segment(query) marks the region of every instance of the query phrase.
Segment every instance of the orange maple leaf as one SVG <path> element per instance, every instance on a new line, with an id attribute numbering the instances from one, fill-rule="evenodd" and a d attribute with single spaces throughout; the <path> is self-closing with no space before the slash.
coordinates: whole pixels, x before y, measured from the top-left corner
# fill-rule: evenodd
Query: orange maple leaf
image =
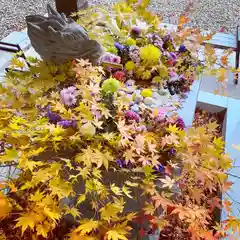
<path id="1" fill-rule="evenodd" d="M 227 212 L 231 212 L 231 208 L 232 204 L 231 202 L 225 199 L 223 201 L 223 205 L 225 209 Z"/>
<path id="2" fill-rule="evenodd" d="M 188 22 L 189 21 L 189 17 L 188 19 L 185 15 L 181 15 L 179 18 L 178 25 L 181 26 Z"/>
<path id="3" fill-rule="evenodd" d="M 229 181 L 228 181 L 224 183 L 223 188 L 224 193 L 225 192 L 229 190 L 233 183 Z"/>
<path id="4" fill-rule="evenodd" d="M 152 199 L 155 203 L 155 208 L 157 208 L 161 206 L 164 210 L 166 210 L 168 206 L 174 206 L 174 204 L 169 200 L 165 198 L 160 195 L 155 195 L 157 196 L 153 196 Z"/>
<path id="5" fill-rule="evenodd" d="M 221 57 L 221 63 L 224 65 L 228 65 L 228 56 L 224 55 Z"/>
<path id="6" fill-rule="evenodd" d="M 214 236 L 212 231 L 208 231 L 208 232 L 203 233 L 203 236 L 205 240 L 216 240 L 216 238 Z"/>

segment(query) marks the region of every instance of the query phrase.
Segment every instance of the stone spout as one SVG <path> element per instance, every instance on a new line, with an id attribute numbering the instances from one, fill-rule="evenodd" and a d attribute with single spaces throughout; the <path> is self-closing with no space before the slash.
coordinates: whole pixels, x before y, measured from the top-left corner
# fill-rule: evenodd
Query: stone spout
<path id="1" fill-rule="evenodd" d="M 26 17 L 27 27 L 28 34 L 32 45 L 36 52 L 40 55 L 43 60 L 48 61 L 52 61 L 59 64 L 75 58 L 83 59 L 88 60 L 94 64 L 97 64 L 104 51 L 102 47 L 98 42 L 94 40 L 90 40 L 87 31 L 72 19 L 67 17 L 63 14 L 61 14 L 54 10 L 53 10 L 49 4 L 47 7 L 48 13 L 48 17 L 37 15 L 31 15 Z"/>

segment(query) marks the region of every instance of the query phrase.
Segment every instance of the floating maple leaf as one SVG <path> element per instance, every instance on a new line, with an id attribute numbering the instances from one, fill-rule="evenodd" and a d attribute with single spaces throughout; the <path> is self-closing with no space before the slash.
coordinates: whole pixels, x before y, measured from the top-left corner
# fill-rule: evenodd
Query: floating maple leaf
<path id="1" fill-rule="evenodd" d="M 170 178 L 169 176 L 165 176 L 167 177 L 165 179 L 161 179 L 159 180 L 163 183 L 162 187 L 167 188 L 168 188 L 172 189 L 175 183 L 175 180 Z"/>

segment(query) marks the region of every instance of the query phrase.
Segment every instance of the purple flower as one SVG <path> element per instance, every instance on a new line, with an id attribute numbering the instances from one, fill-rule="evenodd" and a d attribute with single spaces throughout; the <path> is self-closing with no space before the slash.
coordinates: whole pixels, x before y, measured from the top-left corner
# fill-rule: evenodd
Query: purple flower
<path id="1" fill-rule="evenodd" d="M 179 48 L 179 52 L 185 52 L 187 50 L 185 46 L 186 45 L 181 45 Z"/>
<path id="2" fill-rule="evenodd" d="M 58 125 L 64 127 L 62 128 L 67 128 L 72 127 L 73 128 L 77 128 L 77 122 L 74 120 L 64 120 L 60 121 L 57 123 Z"/>
<path id="3" fill-rule="evenodd" d="M 143 125 L 141 126 L 136 127 L 136 131 L 138 132 L 142 132 L 147 131 L 147 130 L 146 126 Z"/>
<path id="4" fill-rule="evenodd" d="M 123 168 L 123 165 L 122 160 L 118 159 L 116 161 L 117 165 L 121 168 Z"/>
<path id="5" fill-rule="evenodd" d="M 119 64 L 121 63 L 121 57 L 118 56 L 108 52 L 106 53 L 101 57 L 100 62 L 105 62 Z M 113 69 L 113 67 L 107 67 L 107 69 L 110 73 Z"/>
<path id="6" fill-rule="evenodd" d="M 176 61 L 177 60 L 177 56 L 176 53 L 172 52 L 169 53 L 169 57 L 172 61 Z"/>
<path id="7" fill-rule="evenodd" d="M 131 164 L 129 161 L 127 165 L 125 160 L 118 159 L 115 161 L 117 165 L 121 168 L 126 167 L 124 168 L 129 168 Z"/>
<path id="8" fill-rule="evenodd" d="M 117 42 L 116 41 L 114 45 L 118 50 L 119 51 L 123 50 L 124 46 L 121 44 Z"/>
<path id="9" fill-rule="evenodd" d="M 49 122 L 55 124 L 60 121 L 62 120 L 61 116 L 57 114 L 52 112 L 50 108 L 50 106 L 48 106 L 47 112 L 47 116 L 49 120 Z"/>
<path id="10" fill-rule="evenodd" d="M 153 169 L 158 172 L 160 173 L 164 173 L 164 166 L 161 164 L 157 165 L 159 166 L 154 166 Z"/>
<path id="11" fill-rule="evenodd" d="M 135 26 L 133 27 L 132 28 L 131 33 L 136 36 L 139 36 L 141 32 L 141 29 L 139 27 Z"/>
<path id="12" fill-rule="evenodd" d="M 76 104 L 77 99 L 76 98 L 76 89 L 73 85 L 72 87 L 64 88 L 65 89 L 61 90 L 60 95 L 60 99 L 63 104 L 67 106 L 71 106 L 75 104 Z"/>
<path id="13" fill-rule="evenodd" d="M 176 154 L 176 149 L 174 148 L 170 148 L 168 152 L 168 155 L 171 156 L 175 156 Z"/>
<path id="14" fill-rule="evenodd" d="M 169 81 L 173 82 L 178 80 L 179 79 L 179 75 L 175 72 L 174 71 L 170 71 L 169 74 L 170 78 Z"/>
<path id="15" fill-rule="evenodd" d="M 178 117 L 177 121 L 175 123 L 177 127 L 183 130 L 185 128 L 185 124 L 182 118 L 180 117 Z"/>
<path id="16" fill-rule="evenodd" d="M 141 121 L 140 120 L 140 116 L 135 112 L 130 110 L 126 110 L 128 111 L 125 111 L 125 115 L 126 119 L 131 120 L 135 120 L 137 122 Z"/>

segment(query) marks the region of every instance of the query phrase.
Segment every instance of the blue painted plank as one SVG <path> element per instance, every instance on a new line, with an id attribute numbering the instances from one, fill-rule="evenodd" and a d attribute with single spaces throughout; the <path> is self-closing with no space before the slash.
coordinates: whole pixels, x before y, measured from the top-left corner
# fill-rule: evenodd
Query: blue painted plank
<path id="1" fill-rule="evenodd" d="M 239 167 L 234 168 L 228 172 L 232 174 L 236 175 L 240 177 L 240 152 L 233 148 L 232 146 L 233 144 L 238 145 L 240 144 L 240 100 L 238 99 L 228 98 L 227 120 L 226 129 L 226 151 L 234 161 L 234 165 Z M 233 182 L 232 188 L 228 193 L 229 196 L 236 201 L 240 202 L 240 193 L 239 189 L 240 183 L 240 179 L 237 178 L 232 176 L 229 176 L 229 180 Z M 233 214 L 236 216 L 240 216 L 240 204 L 235 202 L 234 202 L 232 206 L 233 210 Z M 222 219 L 226 218 L 225 217 L 225 213 L 223 211 L 222 215 Z"/>
<path id="2" fill-rule="evenodd" d="M 2 38 L 2 42 L 10 43 L 15 44 L 19 44 L 22 50 L 24 50 L 24 51 L 28 49 L 31 45 L 30 40 L 28 36 L 27 32 L 19 32 L 15 31 L 13 32 L 3 39 Z"/>
<path id="3" fill-rule="evenodd" d="M 201 102 L 222 107 L 225 108 L 227 108 L 228 102 L 228 98 L 223 96 L 213 94 L 213 93 L 202 91 L 200 90 L 199 92 L 198 101 Z"/>
<path id="4" fill-rule="evenodd" d="M 186 125 L 187 126 L 191 126 L 194 118 L 195 110 L 198 97 L 199 90 L 200 86 L 200 80 L 196 80 L 192 86 L 191 91 L 188 96 L 188 97 L 183 104 L 183 108 L 179 109 L 178 111 L 179 117 L 180 115 L 183 119 Z"/>

